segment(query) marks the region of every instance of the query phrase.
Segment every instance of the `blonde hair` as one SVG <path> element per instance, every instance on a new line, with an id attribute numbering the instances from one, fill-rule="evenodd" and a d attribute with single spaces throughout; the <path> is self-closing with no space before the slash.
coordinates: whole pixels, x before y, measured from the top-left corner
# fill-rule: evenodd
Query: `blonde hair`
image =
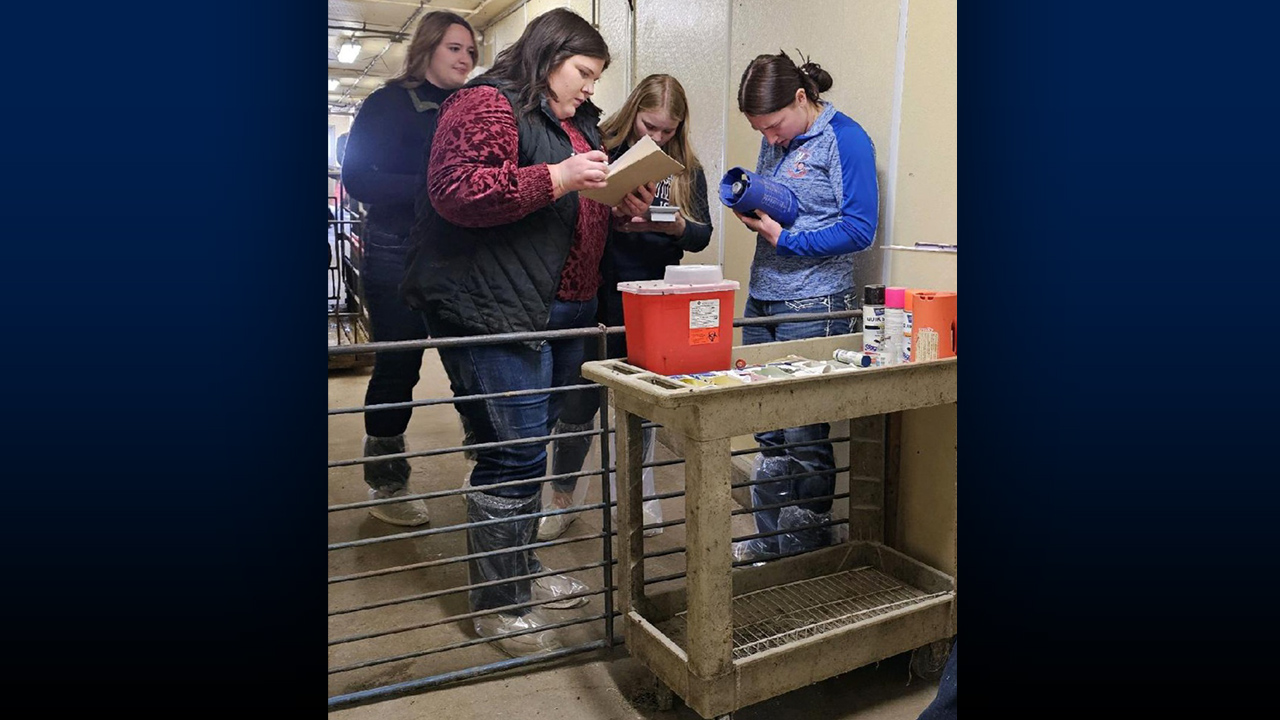
<path id="1" fill-rule="evenodd" d="M 451 26 L 460 25 L 466 28 L 471 35 L 474 44 L 474 28 L 460 15 L 446 11 L 436 11 L 424 15 L 417 25 L 408 46 L 403 66 L 399 74 L 387 81 L 387 85 L 398 85 L 410 89 L 415 88 L 427 82 L 426 72 L 434 52 Z M 474 49 L 471 56 L 475 59 Z"/>
<path id="2" fill-rule="evenodd" d="M 606 150 L 611 151 L 629 141 L 634 130 L 638 113 L 664 110 L 679 125 L 662 150 L 683 165 L 685 170 L 673 177 L 669 197 L 688 221 L 706 225 L 707 220 L 692 217 L 688 214 L 691 209 L 694 190 L 691 186 L 695 170 L 701 167 L 689 138 L 688 125 L 688 105 L 684 89 L 673 76 L 656 73 L 643 79 L 631 93 L 620 110 L 601 123 L 600 129 Z"/>

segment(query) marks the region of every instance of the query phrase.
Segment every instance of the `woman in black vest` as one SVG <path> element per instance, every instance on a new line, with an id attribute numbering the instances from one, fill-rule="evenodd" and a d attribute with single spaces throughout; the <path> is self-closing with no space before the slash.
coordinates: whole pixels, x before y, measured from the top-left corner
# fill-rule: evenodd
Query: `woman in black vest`
<path id="1" fill-rule="evenodd" d="M 402 71 L 365 100 L 352 126 L 343 163 L 342 181 L 350 195 L 368 206 L 361 239 L 363 296 L 368 308 L 374 342 L 425 339 L 428 335 L 420 314 L 403 303 L 398 292 L 410 247 L 410 233 L 415 217 L 415 197 L 423 183 L 424 158 L 435 130 L 438 108 L 465 80 L 475 64 L 476 45 L 472 28 L 462 17 L 450 12 L 432 12 L 421 18 L 411 39 Z M 418 381 L 424 350 L 378 352 L 365 397 L 365 405 L 408 402 Z M 364 456 L 369 457 L 406 452 L 405 432 L 413 410 L 406 408 L 366 412 L 365 421 Z M 406 496 L 410 469 L 408 460 L 399 458 L 364 464 L 364 474 L 371 500 Z M 430 521 L 426 505 L 421 499 L 375 505 L 368 510 L 373 517 L 398 526 L 418 526 Z"/>
<path id="2" fill-rule="evenodd" d="M 611 214 L 610 207 L 579 197 L 577 190 L 603 187 L 608 167 L 598 131 L 599 110 L 590 101 L 597 80 L 610 61 L 608 45 L 590 23 L 568 10 L 556 9 L 535 18 L 515 44 L 500 53 L 491 69 L 444 103 L 430 159 L 429 198 L 414 227 L 415 251 L 403 287 L 406 300 L 421 310 L 433 337 L 454 337 L 576 328 L 594 325 L 602 254 Z M 550 623 L 539 608 L 565 609 L 586 603 L 587 586 L 567 576 L 546 573 L 532 551 L 515 551 L 469 561 L 472 584 L 508 578 L 513 581 L 471 590 L 469 598 L 473 612 L 513 605 L 522 606 L 475 618 L 477 634 L 501 638 L 497 645 L 514 656 L 542 652 L 560 647 L 553 630 L 507 636 Z M 473 523 L 507 518 L 511 521 L 468 528 L 468 554 L 519 547 L 532 541 L 546 459 L 545 441 L 477 450 L 467 498 L 468 520 Z M 561 387 L 577 380 L 583 355 L 583 338 L 439 348 L 441 360 L 456 396 Z M 548 435 L 558 418 L 562 393 L 543 393 L 457 404 L 478 444 Z M 647 206 L 652 194 L 642 192 L 625 201 L 628 212 Z"/>

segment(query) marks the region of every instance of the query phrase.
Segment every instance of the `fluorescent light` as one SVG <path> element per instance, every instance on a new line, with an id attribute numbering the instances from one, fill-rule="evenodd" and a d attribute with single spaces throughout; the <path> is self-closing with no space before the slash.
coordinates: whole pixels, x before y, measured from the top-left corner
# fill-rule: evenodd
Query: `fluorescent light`
<path id="1" fill-rule="evenodd" d="M 340 63 L 347 64 L 353 63 L 359 55 L 362 46 L 353 40 L 349 40 L 340 47 L 338 54 L 338 59 Z"/>
<path id="2" fill-rule="evenodd" d="M 340 84 L 338 79 L 332 78 L 328 78 L 328 91 L 332 92 L 337 90 Z"/>

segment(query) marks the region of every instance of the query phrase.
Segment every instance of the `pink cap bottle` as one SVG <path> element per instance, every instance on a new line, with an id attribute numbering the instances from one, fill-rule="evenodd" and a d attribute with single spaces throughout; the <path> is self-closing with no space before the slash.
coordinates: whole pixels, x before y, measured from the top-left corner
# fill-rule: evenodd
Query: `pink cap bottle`
<path id="1" fill-rule="evenodd" d="M 887 287 L 885 293 L 886 307 L 891 308 L 904 308 L 905 304 L 906 288 L 900 287 Z"/>

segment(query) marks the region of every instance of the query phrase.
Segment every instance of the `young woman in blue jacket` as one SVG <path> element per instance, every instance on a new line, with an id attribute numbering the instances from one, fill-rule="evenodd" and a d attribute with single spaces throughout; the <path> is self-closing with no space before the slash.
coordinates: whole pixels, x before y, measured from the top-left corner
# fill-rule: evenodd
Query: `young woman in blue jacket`
<path id="1" fill-rule="evenodd" d="M 799 218 L 787 229 L 761 211 L 755 217 L 734 213 L 757 236 L 744 317 L 758 317 L 839 311 L 856 307 L 853 279 L 854 253 L 871 247 L 877 227 L 878 195 L 873 143 L 861 126 L 819 96 L 833 85 L 832 76 L 815 63 L 807 62 L 798 67 L 785 53 L 757 56 L 743 72 L 738 92 L 739 109 L 762 137 L 756 172 L 788 187 L 799 201 Z M 755 436 L 762 449 L 756 458 L 753 475 L 752 495 L 754 506 L 793 504 L 754 512 L 758 532 L 780 532 L 734 545 L 735 560 L 754 560 L 803 552 L 831 544 L 831 498 L 835 488 L 834 458 L 827 423 L 760 433 Z M 844 334 L 852 329 L 848 318 L 743 327 L 744 345 Z M 782 444 L 814 443 L 786 449 L 770 449 Z"/>

